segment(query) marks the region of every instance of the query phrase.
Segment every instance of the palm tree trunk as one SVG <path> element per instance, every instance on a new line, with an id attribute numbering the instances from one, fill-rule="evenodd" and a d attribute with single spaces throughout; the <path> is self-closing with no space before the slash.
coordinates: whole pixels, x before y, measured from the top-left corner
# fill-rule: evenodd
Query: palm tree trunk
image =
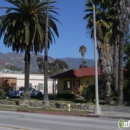
<path id="1" fill-rule="evenodd" d="M 106 43 L 110 40 L 107 41 L 107 39 L 105 43 L 98 42 L 98 48 L 100 60 L 100 63 L 101 69 L 105 83 L 106 91 L 106 102 L 108 105 L 109 101 L 111 92 L 111 78 L 113 71 L 113 45 L 108 43 Z"/>
<path id="2" fill-rule="evenodd" d="M 25 88 L 24 95 L 26 99 L 29 98 L 30 98 L 29 85 L 29 80 L 30 66 L 30 52 L 28 46 L 27 49 L 25 53 Z"/>
<path id="3" fill-rule="evenodd" d="M 118 56 L 119 58 L 118 51 L 119 53 L 119 48 L 118 44 L 119 36 L 117 36 L 117 40 L 115 41 L 114 50 L 114 82 L 115 88 L 115 92 L 117 92 L 118 88 L 118 75 L 119 77 L 118 73 L 118 69 L 119 65 L 118 64 L 119 60 Z"/>
<path id="4" fill-rule="evenodd" d="M 120 33 L 120 37 L 119 46 L 119 81 L 118 94 L 119 94 L 118 97 L 118 105 L 123 105 L 123 52 L 124 48 L 123 41 L 123 33 Z"/>
<path id="5" fill-rule="evenodd" d="M 84 57 L 82 55 L 82 68 L 84 68 Z"/>
<path id="6" fill-rule="evenodd" d="M 110 99 L 111 89 L 111 83 L 109 79 L 110 78 L 106 78 L 106 104 L 109 104 L 110 103 Z"/>
<path id="7" fill-rule="evenodd" d="M 44 104 L 48 105 L 49 104 L 48 89 L 48 28 L 49 24 L 48 26 L 49 22 L 48 24 L 49 20 L 49 2 L 51 1 L 47 0 L 47 5 L 46 20 L 46 28 L 45 43 L 44 58 L 44 68 L 45 66 L 44 71 L 45 69 L 44 74 L 44 96 L 43 100 Z"/>

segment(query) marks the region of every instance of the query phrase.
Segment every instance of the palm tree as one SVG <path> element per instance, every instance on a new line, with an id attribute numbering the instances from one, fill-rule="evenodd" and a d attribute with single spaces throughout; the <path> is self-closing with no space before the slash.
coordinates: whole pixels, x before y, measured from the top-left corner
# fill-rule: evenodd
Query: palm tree
<path id="1" fill-rule="evenodd" d="M 35 54 L 42 52 L 43 49 L 45 45 L 45 39 L 46 15 L 46 11 L 47 3 L 43 1 L 39 0 L 5 0 L 9 3 L 13 5 L 13 7 L 1 7 L 0 9 L 6 9 L 6 14 L 1 16 L 0 19 L 0 39 L 4 34 L 4 44 L 8 47 L 12 47 L 12 50 L 15 52 L 25 52 L 25 94 L 26 98 L 29 97 L 29 82 L 30 62 L 30 52 L 35 52 Z M 54 16 L 50 15 L 49 19 L 48 38 L 49 36 L 48 43 L 48 48 L 51 42 L 52 43 L 54 39 L 54 33 L 58 36 L 59 36 L 58 31 L 56 25 L 54 21 L 59 21 Z M 54 6 L 50 6 L 49 8 L 51 12 L 56 14 L 58 13 L 53 10 L 54 9 L 56 8 Z"/>
<path id="2" fill-rule="evenodd" d="M 120 33 L 120 37 L 119 48 L 119 80 L 118 85 L 119 83 L 118 88 L 118 105 L 121 105 L 119 106 L 123 105 L 124 98 L 122 97 L 124 97 L 123 94 L 123 58 L 124 48 L 124 44 L 123 33 Z"/>
<path id="3" fill-rule="evenodd" d="M 44 99 L 43 100 L 46 105 L 50 104 L 49 103 L 48 92 L 48 81 L 47 83 L 48 77 L 48 28 L 49 24 L 48 26 L 49 12 L 49 6 L 50 2 L 49 4 L 50 0 L 47 0 L 47 4 L 46 17 L 46 28 L 45 43 L 44 58 L 44 65 L 45 69 L 44 74 Z"/>
<path id="4" fill-rule="evenodd" d="M 117 38 L 115 40 L 114 51 L 114 55 L 113 60 L 114 58 L 113 69 L 114 67 L 113 72 L 114 83 L 115 89 L 116 94 L 118 90 L 118 81 L 119 73 L 118 75 L 119 69 L 118 71 L 119 65 L 119 44 L 118 46 L 119 40 L 119 35 L 117 35 Z"/>
<path id="5" fill-rule="evenodd" d="M 82 68 L 84 65 L 84 57 L 85 53 L 87 50 L 85 46 L 83 44 L 81 47 L 80 45 L 79 52 L 81 53 L 82 59 Z"/>
<path id="6" fill-rule="evenodd" d="M 130 2 L 127 0 L 123 1 L 125 0 L 117 0 L 117 9 L 118 13 L 117 17 L 118 15 L 118 20 L 119 24 L 118 25 L 118 29 L 120 33 L 119 50 L 119 85 L 118 89 L 119 95 L 118 103 L 119 105 L 123 105 L 124 98 L 123 95 L 123 59 L 124 43 L 124 34 L 128 33 L 129 29 L 130 17 L 129 18 L 130 10 Z"/>
<path id="7" fill-rule="evenodd" d="M 116 26 L 114 27 L 116 20 L 115 11 L 114 2 L 116 1 L 112 1 L 106 0 L 107 1 L 96 0 L 92 0 L 96 7 L 96 20 L 97 32 L 98 46 L 99 58 L 101 69 L 104 79 L 106 83 L 106 98 L 109 99 L 111 91 L 111 77 L 113 73 L 113 54 L 114 42 L 112 42 L 114 38 L 113 39 L 114 30 L 115 32 L 115 27 L 118 27 Z M 86 7 L 86 11 L 85 9 L 86 14 L 83 18 L 88 20 L 87 25 L 87 29 L 89 29 L 91 33 L 91 38 L 93 38 L 93 33 L 94 29 L 93 22 L 93 9 L 92 5 L 90 1 L 87 1 L 85 5 Z"/>

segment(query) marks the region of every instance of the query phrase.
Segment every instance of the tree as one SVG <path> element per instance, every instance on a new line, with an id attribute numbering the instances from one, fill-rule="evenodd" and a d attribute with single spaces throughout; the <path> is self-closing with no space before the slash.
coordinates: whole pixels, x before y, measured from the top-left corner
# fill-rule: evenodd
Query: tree
<path id="1" fill-rule="evenodd" d="M 19 68 L 13 65 L 8 64 L 6 67 L 6 69 L 9 69 L 15 71 L 20 71 L 22 69 L 20 68 Z"/>
<path id="2" fill-rule="evenodd" d="M 42 51 L 45 46 L 45 31 L 46 23 L 45 25 L 46 16 L 45 18 L 46 12 L 47 3 L 43 1 L 39 0 L 5 0 L 9 3 L 13 5 L 13 7 L 1 7 L 0 9 L 6 9 L 6 14 L 2 15 L 0 18 L 0 39 L 4 34 L 4 44 L 8 47 L 12 47 L 12 50 L 16 52 L 25 52 L 25 96 L 26 98 L 29 97 L 29 83 L 30 63 L 30 52 L 33 52 L 34 50 L 35 54 L 42 52 Z M 58 36 L 59 36 L 58 31 L 56 25 L 54 21 L 58 21 L 54 16 L 50 15 L 49 20 L 48 37 L 49 35 L 48 44 L 48 48 L 50 44 L 54 39 L 55 41 L 53 32 L 54 33 Z M 51 12 L 56 14 L 58 13 L 53 10 L 54 9 L 56 8 L 53 6 L 51 6 L 49 7 Z M 50 2 L 53 3 L 55 2 Z"/>
<path id="3" fill-rule="evenodd" d="M 62 70 L 67 69 L 69 68 L 67 63 L 61 60 L 57 59 L 55 60 L 52 62 L 53 61 L 48 61 L 48 75 L 51 75 L 57 73 Z M 36 61 L 37 61 L 39 69 L 40 72 L 43 73 L 45 68 L 44 66 L 44 62 L 43 57 L 38 57 Z"/>
<path id="4" fill-rule="evenodd" d="M 60 69 L 65 69 L 63 68 L 68 69 L 69 68 L 67 63 L 64 61 L 57 59 L 56 59 L 53 64 L 55 65 L 53 66 L 59 66 Z"/>
<path id="5" fill-rule="evenodd" d="M 48 77 L 48 34 L 49 20 L 49 8 L 50 0 L 47 0 L 47 4 L 46 15 L 46 31 L 45 29 L 46 33 L 45 38 L 45 43 L 44 58 L 44 68 L 45 66 L 44 75 L 44 98 L 43 99 L 44 103 L 48 105 L 49 104 L 48 89 L 48 81 L 47 83 Z"/>
<path id="6" fill-rule="evenodd" d="M 87 50 L 85 46 L 83 44 L 81 47 L 80 45 L 79 52 L 81 53 L 82 59 L 82 67 L 83 67 L 85 62 L 84 61 L 84 57 L 85 53 Z"/>
<path id="7" fill-rule="evenodd" d="M 130 99 L 129 101 L 130 97 L 130 36 L 129 32 L 126 36 L 125 34 L 124 43 L 124 61 L 125 65 L 124 72 L 124 101 L 128 101 L 126 102 L 130 104 Z"/>
<path id="8" fill-rule="evenodd" d="M 43 57 L 38 57 L 36 60 L 38 64 L 39 71 L 43 71 L 44 69 L 44 62 Z"/>
<path id="9" fill-rule="evenodd" d="M 115 3 L 115 1 L 114 0 L 110 1 L 109 0 L 103 1 L 97 0 L 93 0 L 91 1 L 95 4 L 96 10 L 96 20 L 97 34 L 98 46 L 99 58 L 101 69 L 106 85 L 106 99 L 108 99 L 109 101 L 111 90 L 111 80 L 113 72 L 113 57 L 114 51 L 113 53 L 114 43 L 116 41 L 112 40 L 115 39 L 117 27 L 116 13 L 116 9 L 114 5 Z M 87 1 L 85 5 L 86 7 L 86 11 L 85 9 L 86 14 L 83 18 L 88 20 L 87 25 L 87 29 L 89 29 L 91 34 L 91 38 L 95 37 L 93 35 L 94 30 L 93 21 L 93 9 L 92 5 L 90 1 Z"/>
<path id="10" fill-rule="evenodd" d="M 123 105 L 124 98 L 122 97 L 124 97 L 123 94 L 123 59 L 124 43 L 124 34 L 128 33 L 129 29 L 130 18 L 129 13 L 130 15 L 130 1 L 128 0 L 117 0 L 117 8 L 118 16 L 117 14 L 119 25 L 118 23 L 118 28 L 116 29 L 118 29 L 120 33 L 119 36 L 120 34 L 119 41 L 119 85 L 118 90 L 119 96 L 118 101 L 118 105 Z"/>

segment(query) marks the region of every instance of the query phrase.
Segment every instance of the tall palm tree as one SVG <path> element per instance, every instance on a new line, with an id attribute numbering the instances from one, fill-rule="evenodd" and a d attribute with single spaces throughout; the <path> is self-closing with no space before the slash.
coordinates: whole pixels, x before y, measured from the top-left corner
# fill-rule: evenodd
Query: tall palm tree
<path id="1" fill-rule="evenodd" d="M 81 47 L 80 45 L 79 52 L 81 53 L 82 59 L 82 68 L 84 65 L 84 56 L 87 50 L 87 49 L 83 44 Z"/>
<path id="2" fill-rule="evenodd" d="M 124 44 L 123 33 L 120 33 L 120 37 L 119 48 L 119 79 L 118 86 L 119 84 L 118 89 L 118 96 L 119 94 L 118 99 L 118 105 L 120 105 L 120 106 L 124 104 L 123 101 L 124 103 L 123 89 L 123 58 L 124 48 Z"/>
<path id="3" fill-rule="evenodd" d="M 118 29 L 120 33 L 120 37 L 119 41 L 120 39 L 119 46 L 119 88 L 118 86 L 119 98 L 118 103 L 119 105 L 123 105 L 124 98 L 123 97 L 123 58 L 124 42 L 124 34 L 128 33 L 129 29 L 130 19 L 129 15 L 130 13 L 130 1 L 128 0 L 117 0 L 117 7 L 118 13 L 117 17 L 118 15 L 118 20 L 119 24 L 118 25 Z"/>
<path id="4" fill-rule="evenodd" d="M 48 26 L 49 16 L 49 6 L 50 2 L 49 4 L 50 0 L 47 0 L 47 4 L 46 17 L 46 28 L 45 43 L 44 58 L 44 65 L 45 69 L 44 74 L 44 100 L 43 98 L 44 103 L 48 105 L 49 104 L 48 91 L 48 81 L 47 83 L 48 77 L 48 28 L 49 24 Z"/>
<path id="5" fill-rule="evenodd" d="M 113 69 L 114 67 L 113 72 L 114 83 L 115 89 L 116 94 L 118 90 L 118 84 L 119 72 L 118 74 L 119 70 L 118 71 L 119 67 L 119 43 L 118 45 L 119 41 L 119 36 L 118 34 L 115 40 L 114 49 L 114 54 L 113 58 L 114 60 Z"/>
<path id="6" fill-rule="evenodd" d="M 113 73 L 113 51 L 114 45 L 112 41 L 113 37 L 113 35 L 115 28 L 113 29 L 114 26 L 116 21 L 116 17 L 114 12 L 115 12 L 114 2 L 115 2 L 114 0 L 110 1 L 108 0 L 104 1 L 98 0 L 92 0 L 96 7 L 96 22 L 97 30 L 98 47 L 99 57 L 101 69 L 104 79 L 106 83 L 106 98 L 109 99 L 111 91 L 111 77 Z M 93 23 L 93 9 L 92 5 L 90 1 L 87 1 L 85 5 L 86 7 L 86 11 L 85 9 L 86 14 L 83 18 L 88 20 L 87 25 L 87 29 L 89 29 L 91 33 L 91 38 L 95 37 L 93 35 L 94 28 Z M 117 27 L 116 25 L 115 27 Z"/>
<path id="7" fill-rule="evenodd" d="M 12 47 L 12 50 L 15 52 L 25 52 L 25 96 L 28 97 L 29 97 L 29 82 L 30 62 L 30 52 L 35 52 L 35 54 L 42 52 L 42 51 L 45 46 L 45 37 L 46 17 L 46 11 L 47 3 L 43 1 L 39 0 L 5 0 L 9 3 L 13 5 L 13 7 L 0 7 L 0 9 L 6 9 L 6 14 L 0 16 L 0 39 L 4 34 L 4 44 L 8 47 Z M 51 42 L 52 43 L 54 39 L 54 33 L 58 36 L 59 36 L 58 31 L 56 26 L 55 21 L 59 21 L 54 16 L 50 15 L 49 19 L 48 38 L 49 36 L 48 43 L 48 48 Z M 49 7 L 51 12 L 56 14 L 58 13 L 53 10 L 54 9 L 56 8 L 53 6 L 51 6 Z"/>

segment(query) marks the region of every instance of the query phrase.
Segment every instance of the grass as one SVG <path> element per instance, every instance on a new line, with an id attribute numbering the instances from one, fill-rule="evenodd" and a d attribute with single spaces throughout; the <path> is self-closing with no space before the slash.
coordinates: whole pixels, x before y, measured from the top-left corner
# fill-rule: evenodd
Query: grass
<path id="1" fill-rule="evenodd" d="M 68 112 L 69 113 L 67 110 L 61 109 L 45 108 L 36 108 L 28 107 L 14 106 L 4 105 L 0 105 L 0 110 L 14 110 L 15 111 L 19 110 L 30 111 L 42 111 L 55 112 Z M 73 110 L 70 112 L 77 114 L 87 114 L 91 112 L 87 111 L 81 111 Z"/>
<path id="2" fill-rule="evenodd" d="M 83 104 L 94 105 L 95 104 L 95 100 L 94 102 L 86 102 L 85 100 L 81 100 L 67 99 L 69 100 L 65 99 L 56 99 L 50 100 L 52 99 L 48 100 L 52 103 L 65 103 L 69 104 L 67 103 L 72 104 L 79 104 L 77 103 Z M 4 99 L 2 100 L 15 101 L 22 101 L 26 99 L 22 98 L 10 98 L 8 99 Z M 42 101 L 44 100 L 40 99 L 31 98 L 28 100 L 38 102 Z M 105 100 L 99 100 L 99 104 L 102 105 L 106 104 L 105 103 Z"/>
<path id="3" fill-rule="evenodd" d="M 66 111 L 65 109 L 51 108 L 40 108 L 26 107 L 11 105 L 0 105 L 0 110 L 14 110 L 18 111 L 16 110 L 32 111 L 42 111 L 57 112 L 67 112 L 69 113 L 66 108 Z M 50 100 L 51 103 L 66 103 L 75 104 L 79 103 L 86 104 L 86 102 L 82 100 L 65 100 L 61 99 L 63 100 Z M 10 98 L 8 99 L 3 99 L 3 101 L 11 101 L 20 102 L 26 100 L 23 98 Z M 80 114 L 86 114 L 91 112 L 84 110 L 86 111 L 75 110 L 71 110 L 71 113 Z M 41 99 L 36 99 L 32 98 L 28 100 L 30 100 L 31 101 L 40 102 L 43 100 Z"/>
<path id="4" fill-rule="evenodd" d="M 6 100 L 11 101 L 24 101 L 26 99 L 22 98 L 11 98 L 7 99 L 2 99 L 4 100 L 8 101 Z M 43 100 L 32 98 L 28 99 L 31 101 L 38 101 L 36 102 L 41 101 Z"/>
<path id="5" fill-rule="evenodd" d="M 55 112 L 64 112 L 70 113 L 70 112 L 68 112 L 66 108 L 66 111 L 65 109 L 51 108 L 40 108 L 26 107 L 11 105 L 0 105 L 0 110 L 14 110 L 18 111 L 16 110 L 32 111 L 40 111 L 38 112 L 42 111 Z M 50 100 L 50 103 L 61 103 L 59 104 L 64 103 L 75 104 L 79 103 L 84 104 L 92 105 L 96 104 L 92 102 L 87 102 L 84 100 L 69 100 L 61 99 L 58 99 L 54 100 Z M 72 113 L 79 114 L 86 114 L 90 113 L 89 111 L 85 110 L 81 111 L 83 110 L 71 110 L 71 112 Z M 23 98 L 8 98 L 10 99 L 3 99 L 3 101 L 6 100 L 5 101 L 9 100 L 7 101 L 11 101 L 20 102 L 26 100 Z M 29 101 L 42 102 L 42 99 L 36 99 L 32 98 L 28 100 L 31 100 Z M 104 104 L 105 102 L 104 100 L 100 100 L 100 104 Z"/>

